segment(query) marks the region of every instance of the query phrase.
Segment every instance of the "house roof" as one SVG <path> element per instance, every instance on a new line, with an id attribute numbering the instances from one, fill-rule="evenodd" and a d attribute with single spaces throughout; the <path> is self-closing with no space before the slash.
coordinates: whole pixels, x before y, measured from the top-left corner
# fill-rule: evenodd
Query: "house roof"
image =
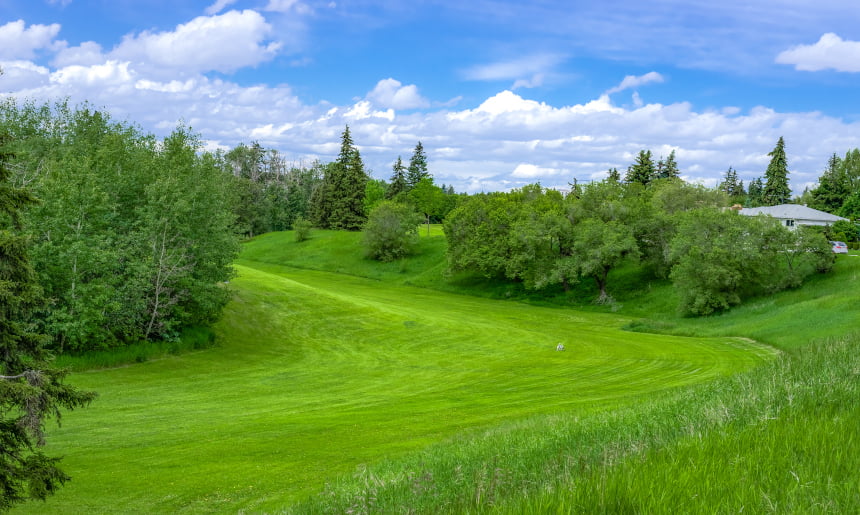
<path id="1" fill-rule="evenodd" d="M 772 216 L 781 219 L 808 220 L 822 221 L 831 223 L 848 219 L 798 204 L 781 204 L 781 205 L 762 207 L 748 208 L 744 208 L 739 211 L 742 215 L 753 216 L 761 214 Z"/>

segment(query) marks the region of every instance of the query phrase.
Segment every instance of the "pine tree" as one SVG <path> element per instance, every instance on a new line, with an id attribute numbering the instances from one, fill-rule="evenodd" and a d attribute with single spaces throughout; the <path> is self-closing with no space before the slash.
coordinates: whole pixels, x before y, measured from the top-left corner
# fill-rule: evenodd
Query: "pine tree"
<path id="1" fill-rule="evenodd" d="M 424 177 L 430 177 L 430 173 L 428 171 L 427 158 L 421 142 L 419 140 L 410 159 L 406 179 L 410 190 L 414 188 Z"/>
<path id="2" fill-rule="evenodd" d="M 0 136 L 0 443 L 0 510 L 7 510 L 15 504 L 31 499 L 44 499 L 70 478 L 58 466 L 60 458 L 48 457 L 39 449 L 44 443 L 44 427 L 47 417 L 60 417 L 60 408 L 73 409 L 87 404 L 95 397 L 93 393 L 80 391 L 62 383 L 67 372 L 51 366 L 49 353 L 43 348 L 49 338 L 35 332 L 28 320 L 42 303 L 41 292 L 28 257 L 27 240 L 23 233 L 21 210 L 35 200 L 28 192 L 11 186 L 5 162 L 12 156 L 2 150 L 6 139 Z"/>
<path id="3" fill-rule="evenodd" d="M 770 206 L 787 203 L 790 199 L 791 192 L 788 183 L 788 171 L 784 140 L 780 137 L 775 147 L 768 155 L 772 157 L 765 173 L 765 182 L 762 194 L 762 203 L 767 206 Z"/>
<path id="4" fill-rule="evenodd" d="M 394 199 L 402 192 L 406 191 L 408 187 L 406 176 L 406 168 L 403 164 L 400 156 L 398 156 L 396 161 L 393 166 L 393 171 L 386 197 L 388 199 Z"/>
<path id="5" fill-rule="evenodd" d="M 655 179 L 655 167 L 652 158 L 651 150 L 641 150 L 637 156 L 635 162 L 628 170 L 625 178 L 625 182 L 630 183 L 638 182 L 646 186 Z"/>

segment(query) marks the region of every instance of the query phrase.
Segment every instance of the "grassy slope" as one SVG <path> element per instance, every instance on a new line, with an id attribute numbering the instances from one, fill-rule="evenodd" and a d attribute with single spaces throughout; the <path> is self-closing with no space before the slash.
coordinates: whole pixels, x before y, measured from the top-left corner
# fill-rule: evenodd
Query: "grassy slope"
<path id="1" fill-rule="evenodd" d="M 678 334 L 750 336 L 790 351 L 769 364 L 746 373 L 662 395 L 651 395 L 637 405 L 595 414 L 537 417 L 499 426 L 492 431 L 430 447 L 426 451 L 357 471 L 293 510 L 300 512 L 476 512 L 533 513 L 631 512 L 654 513 L 773 512 L 850 513 L 860 508 L 860 411 L 855 400 L 860 397 L 860 297 L 856 290 L 860 259 L 840 256 L 833 274 L 815 277 L 802 289 L 750 301 L 724 315 L 700 319 L 680 319 L 674 312 L 675 297 L 668 284 L 648 284 L 645 292 L 635 291 L 643 279 L 631 270 L 620 270 L 613 278 L 618 312 L 636 318 L 627 328 Z M 528 301 L 575 305 L 581 310 L 606 310 L 583 301 L 594 293 L 582 284 L 571 298 L 555 294 L 535 296 L 507 284 L 488 287 L 480 280 L 446 283 L 442 288 L 474 287 L 483 295 L 525 297 Z M 331 264 L 321 261 L 311 266 L 325 268 Z"/>
<path id="2" fill-rule="evenodd" d="M 556 452 L 541 435 L 549 428 L 574 428 L 578 417 L 603 416 L 605 408 L 624 408 L 647 399 L 674 395 L 677 387 L 701 382 L 753 367 L 774 354 L 768 348 L 736 338 L 683 338 L 620 331 L 632 318 L 610 313 L 591 313 L 473 297 L 403 285 L 439 282 L 439 236 L 424 239 L 425 256 L 383 266 L 340 254 L 355 236 L 330 233 L 311 239 L 300 266 L 335 269 L 340 274 L 288 268 L 258 260 L 279 261 L 296 253 L 289 235 L 265 235 L 250 245 L 237 266 L 236 296 L 216 328 L 220 347 L 120 368 L 75 374 L 74 382 L 102 393 L 93 407 L 66 415 L 62 429 L 50 431 L 50 446 L 66 455 L 65 467 L 75 479 L 46 503 L 26 507 L 38 512 L 192 512 L 276 509 L 324 487 L 326 481 L 384 457 L 405 460 L 394 469 L 426 456 L 419 449 L 436 449 L 441 460 L 474 454 L 474 467 L 515 436 L 541 452 Z M 465 291 L 464 282 L 453 282 L 444 288 Z M 557 342 L 566 342 L 568 352 L 554 352 Z M 502 290 L 483 289 L 485 295 L 505 294 Z M 495 433 L 501 440 L 484 440 Z"/>

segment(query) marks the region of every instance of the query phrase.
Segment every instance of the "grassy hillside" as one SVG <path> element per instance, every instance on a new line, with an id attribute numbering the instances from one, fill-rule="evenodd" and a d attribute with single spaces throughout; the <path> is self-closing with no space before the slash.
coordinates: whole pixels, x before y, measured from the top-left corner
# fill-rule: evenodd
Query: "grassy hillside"
<path id="1" fill-rule="evenodd" d="M 444 238 L 437 233 L 422 239 L 421 256 L 383 265 L 356 256 L 357 234 L 318 232 L 307 242 L 295 243 L 289 233 L 263 235 L 246 245 L 231 286 L 237 294 L 216 327 L 217 347 L 122 367 L 74 374 L 73 381 L 102 394 L 92 407 L 66 415 L 63 427 L 49 432 L 50 449 L 65 454 L 65 467 L 74 479 L 46 503 L 26 505 L 21 512 L 57 513 L 294 511 L 299 512 L 521 512 L 640 511 L 644 512 L 745 510 L 836 511 L 860 505 L 857 393 L 860 375 L 860 345 L 856 338 L 837 338 L 809 345 L 816 335 L 845 334 L 858 323 L 858 296 L 851 287 L 860 259 L 841 258 L 834 273 L 801 290 L 759 300 L 725 315 L 699 320 L 678 318 L 671 307 L 671 285 L 656 283 L 637 293 L 635 271 L 621 270 L 615 277 L 617 305 L 608 308 L 591 306 L 585 283 L 571 297 L 558 292 L 536 295 L 513 285 L 464 276 L 443 280 Z M 792 351 L 781 355 L 749 336 Z"/>

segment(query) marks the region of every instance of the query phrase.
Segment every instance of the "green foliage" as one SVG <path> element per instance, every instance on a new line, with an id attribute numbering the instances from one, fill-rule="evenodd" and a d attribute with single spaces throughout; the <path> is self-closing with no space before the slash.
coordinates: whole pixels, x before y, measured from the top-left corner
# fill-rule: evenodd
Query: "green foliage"
<path id="1" fill-rule="evenodd" d="M 760 176 L 750 182 L 748 189 L 747 201 L 743 207 L 755 207 L 762 206 L 764 202 L 763 195 L 764 189 L 764 185 Z"/>
<path id="2" fill-rule="evenodd" d="M 690 212 L 684 217 L 671 247 L 671 260 L 676 263 L 670 275 L 680 299 L 680 310 L 688 314 L 705 315 L 724 310 L 739 303 L 745 297 L 764 294 L 799 285 L 805 276 L 814 271 L 826 271 L 833 259 L 826 251 L 827 246 L 821 235 L 806 230 L 790 231 L 768 217 L 746 217 L 733 212 L 702 209 Z"/>
<path id="3" fill-rule="evenodd" d="M 655 167 L 650 150 L 641 150 L 637 156 L 634 164 L 628 168 L 625 178 L 625 182 L 630 183 L 638 183 L 646 187 L 650 182 L 656 178 L 656 172 Z"/>
<path id="4" fill-rule="evenodd" d="M 743 186 L 743 181 L 739 180 L 737 172 L 730 166 L 725 173 L 722 181 L 718 187 L 718 189 L 724 192 L 733 204 L 738 204 L 743 205 L 746 198 L 746 193 Z"/>
<path id="5" fill-rule="evenodd" d="M 406 168 L 403 164 L 400 156 L 398 156 L 393 166 L 393 170 L 389 185 L 386 191 L 386 199 L 397 199 L 401 194 L 405 194 L 408 190 L 409 185 L 408 185 L 406 177 Z"/>
<path id="6" fill-rule="evenodd" d="M 238 249 L 234 228 L 232 177 L 223 173 L 217 156 L 198 152 L 202 146 L 197 136 L 181 126 L 161 142 L 131 126 L 111 121 L 108 115 L 85 107 L 18 105 L 9 100 L 0 107 L 0 125 L 27 136 L 14 140 L 16 180 L 29 183 L 35 194 L 45 201 L 27 213 L 28 228 L 33 238 L 32 258 L 49 302 L 35 318 L 52 338 L 56 351 L 77 351 L 115 346 L 144 339 L 172 338 L 184 325 L 211 323 L 228 299 L 228 291 L 219 284 L 232 275 L 230 264 Z"/>
<path id="7" fill-rule="evenodd" d="M 341 149 L 336 161 L 324 167 L 323 182 L 317 186 L 311 198 L 311 209 L 312 219 L 318 227 L 330 229 L 357 231 L 362 227 L 366 219 L 365 204 L 366 186 L 369 179 L 365 171 L 359 150 L 354 145 L 348 125 L 342 135 Z"/>
<path id="8" fill-rule="evenodd" d="M 423 179 L 431 177 L 428 169 L 427 158 L 422 143 L 419 141 L 416 146 L 410 159 L 406 175 L 406 181 L 409 189 L 416 187 L 421 181 Z"/>
<path id="9" fill-rule="evenodd" d="M 364 202 L 364 212 L 369 213 L 381 202 L 387 198 L 387 184 L 385 181 L 376 179 L 369 179 L 366 184 Z"/>
<path id="10" fill-rule="evenodd" d="M 761 195 L 761 201 L 763 205 L 770 206 L 788 203 L 791 197 L 791 192 L 788 183 L 788 169 L 784 139 L 780 137 L 774 149 L 767 155 L 772 157 L 765 173 L 765 183 Z"/>
<path id="11" fill-rule="evenodd" d="M 417 246 L 418 240 L 417 228 L 421 221 L 421 217 L 415 212 L 411 206 L 389 201 L 383 201 L 371 212 L 363 232 L 363 246 L 367 257 L 385 262 L 396 260 L 412 254 Z"/>
<path id="12" fill-rule="evenodd" d="M 727 200 L 725 193 L 718 189 L 710 189 L 700 185 L 689 184 L 679 179 L 657 180 L 641 195 L 641 203 L 632 219 L 632 223 L 644 264 L 648 266 L 657 277 L 664 278 L 668 276 L 669 270 L 673 263 L 670 258 L 670 245 L 676 234 L 683 213 L 696 209 L 725 207 Z"/>
<path id="13" fill-rule="evenodd" d="M 846 242 L 853 242 L 860 241 L 860 228 L 854 222 L 842 220 L 838 220 L 826 228 L 825 233 L 828 239 Z M 842 235 L 838 237 L 837 235 Z"/>
<path id="14" fill-rule="evenodd" d="M 838 212 L 839 215 L 854 221 L 860 220 L 860 188 L 848 196 L 844 203 Z"/>
<path id="15" fill-rule="evenodd" d="M 35 272 L 29 261 L 28 251 L 29 241 L 24 233 L 21 211 L 36 201 L 28 191 L 12 186 L 7 167 L 13 156 L 7 151 L 8 136 L 0 132 L 0 451 L 0 510 L 6 510 L 26 500 L 43 500 L 71 478 L 59 468 L 60 458 L 46 456 L 40 449 L 45 443 L 45 423 L 48 418 L 60 418 L 61 410 L 85 406 L 94 398 L 95 393 L 82 391 L 63 383 L 68 371 L 53 367 L 51 355 L 45 349 L 46 338 L 28 321 L 43 301 Z"/>
<path id="16" fill-rule="evenodd" d="M 822 175 L 819 179 L 818 186 L 811 193 L 811 198 L 810 207 L 832 213 L 838 212 L 842 207 L 851 192 L 851 184 L 840 159 L 834 153 L 828 161 L 827 167 Z"/>
<path id="17" fill-rule="evenodd" d="M 507 196 L 503 192 L 470 196 L 449 214 L 445 221 L 444 228 L 448 246 L 447 256 L 448 266 L 451 271 L 474 270 L 487 277 L 503 276 L 509 252 L 506 243 L 510 229 L 514 221 L 513 207 Z"/>
<path id="18" fill-rule="evenodd" d="M 296 242 L 302 242 L 307 240 L 310 236 L 310 232 L 312 227 L 312 223 L 310 221 L 303 218 L 300 218 L 295 221 L 294 226 L 294 237 Z"/>
<path id="19" fill-rule="evenodd" d="M 660 179 L 675 178 L 680 178 L 680 172 L 676 161 L 675 152 L 674 148 L 670 153 L 666 161 L 665 161 L 663 169 L 661 171 L 656 177 Z"/>
<path id="20" fill-rule="evenodd" d="M 408 197 L 412 204 L 424 215 L 427 226 L 428 234 L 429 233 L 431 218 L 442 219 L 452 208 L 452 200 L 455 198 L 447 194 L 439 187 L 434 184 L 432 177 L 427 176 L 421 179 L 408 193 Z"/>

